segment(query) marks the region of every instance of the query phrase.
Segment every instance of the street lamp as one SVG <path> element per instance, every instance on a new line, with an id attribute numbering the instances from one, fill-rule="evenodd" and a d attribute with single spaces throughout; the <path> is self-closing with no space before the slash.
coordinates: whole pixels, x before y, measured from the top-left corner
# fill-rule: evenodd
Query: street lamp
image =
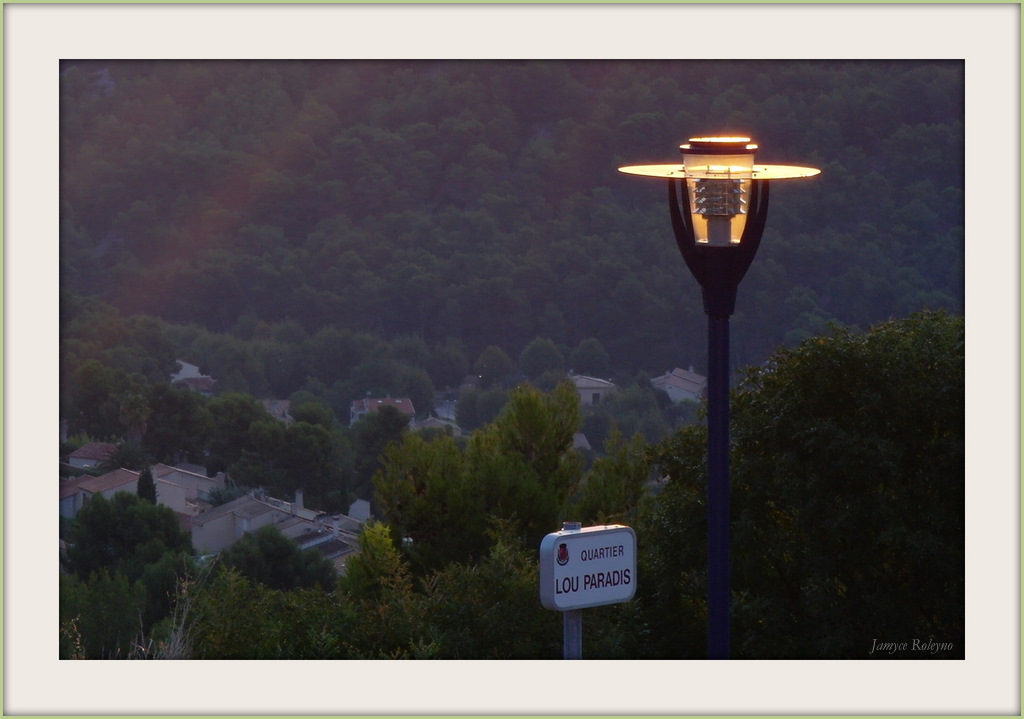
<path id="1" fill-rule="evenodd" d="M 620 167 L 622 173 L 668 180 L 669 207 L 675 238 L 685 262 L 702 289 L 704 309 L 708 317 L 708 441 L 707 452 L 708 490 L 708 658 L 729 658 L 730 561 L 729 556 L 729 318 L 734 312 L 738 285 L 748 269 L 759 246 L 767 214 L 769 181 L 816 176 L 821 170 L 806 167 L 754 164 L 757 146 L 747 137 L 700 137 L 680 146 L 683 163 Z M 680 199 L 679 182 L 683 185 Z"/>

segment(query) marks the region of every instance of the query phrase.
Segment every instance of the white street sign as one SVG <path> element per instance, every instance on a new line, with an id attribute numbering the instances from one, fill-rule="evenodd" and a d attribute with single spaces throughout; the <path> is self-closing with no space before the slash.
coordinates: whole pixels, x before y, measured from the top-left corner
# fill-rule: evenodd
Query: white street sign
<path id="1" fill-rule="evenodd" d="M 636 585 L 636 537 L 633 529 L 623 525 L 604 525 L 556 532 L 546 535 L 540 544 L 540 596 L 542 605 L 547 609 L 565 611 L 629 601 L 634 596 Z"/>

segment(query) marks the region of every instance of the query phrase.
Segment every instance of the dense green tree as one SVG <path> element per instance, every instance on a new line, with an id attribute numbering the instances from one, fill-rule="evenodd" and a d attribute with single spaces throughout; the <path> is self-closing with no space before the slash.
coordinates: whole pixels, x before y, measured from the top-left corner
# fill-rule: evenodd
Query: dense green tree
<path id="1" fill-rule="evenodd" d="M 264 322 L 259 321 L 260 331 L 250 340 L 252 351 L 257 357 L 266 381 L 268 397 L 279 398 L 287 397 L 306 382 L 308 377 L 303 371 L 303 344 L 289 344 L 263 338 Z"/>
<path id="2" fill-rule="evenodd" d="M 410 658 L 430 654 L 422 645 L 430 643 L 429 632 L 424 631 L 426 618 L 421 599 L 415 592 L 412 574 L 400 554 L 387 527 L 377 522 L 371 522 L 365 526 L 360 538 L 360 552 L 349 560 L 346 575 L 342 583 L 342 590 L 359 618 L 348 639 L 355 657 L 369 659 L 392 658 Z"/>
<path id="3" fill-rule="evenodd" d="M 184 459 L 194 462 L 200 462 L 204 451 L 214 432 L 214 418 L 208 407 L 206 398 L 192 390 L 176 388 L 162 383 L 152 385 L 147 392 L 147 401 L 153 411 L 149 421 L 143 445 L 149 455 L 158 461 L 172 463 Z"/>
<path id="4" fill-rule="evenodd" d="M 163 553 L 154 561 L 146 563 L 139 578 L 134 585 L 143 597 L 142 620 L 142 627 L 150 637 L 162 638 L 174 607 L 175 595 L 179 584 L 197 571 L 196 564 L 191 556 L 182 552 L 168 552 Z"/>
<path id="5" fill-rule="evenodd" d="M 213 418 L 214 430 L 209 443 L 211 459 L 226 468 L 241 459 L 243 452 L 262 449 L 250 430 L 254 423 L 261 423 L 266 427 L 275 427 L 276 422 L 259 402 L 250 395 L 233 392 L 229 392 L 212 399 L 207 406 Z"/>
<path id="6" fill-rule="evenodd" d="M 335 416 L 331 408 L 327 404 L 317 401 L 312 401 L 299 404 L 293 404 L 289 412 L 294 421 L 304 423 L 321 427 L 328 430 L 332 428 L 335 422 Z"/>
<path id="7" fill-rule="evenodd" d="M 125 575 L 104 568 L 93 572 L 83 579 L 71 574 L 60 574 L 60 659 L 126 659 L 133 657 L 135 644 L 143 634 L 144 597 L 140 586 L 129 581 Z"/>
<path id="8" fill-rule="evenodd" d="M 168 325 L 163 321 L 152 316 L 140 315 L 131 317 L 126 320 L 127 328 L 126 344 L 133 349 L 138 357 L 136 371 L 150 383 L 166 381 L 177 369 L 177 361 L 174 354 L 174 348 L 168 334 Z"/>
<path id="9" fill-rule="evenodd" d="M 389 343 L 391 354 L 397 360 L 411 366 L 426 369 L 429 364 L 431 352 L 427 344 L 421 336 L 415 335 L 403 335 L 395 338 Z"/>
<path id="10" fill-rule="evenodd" d="M 126 441 L 116 443 L 114 450 L 97 465 L 97 470 L 103 472 L 110 472 L 122 468 L 130 470 L 140 470 L 147 465 L 148 459 L 144 449 L 138 444 Z"/>
<path id="11" fill-rule="evenodd" d="M 527 546 L 535 546 L 552 526 L 558 527 L 567 501 L 576 488 L 583 469 L 583 457 L 573 450 L 573 438 L 580 425 L 580 406 L 572 383 L 562 383 L 551 393 L 543 393 L 527 386 L 519 387 L 510 394 L 508 403 L 499 418 L 487 430 L 474 435 L 467 450 L 471 461 L 480 468 L 474 473 L 482 480 L 487 505 L 497 517 L 512 520 L 518 524 L 521 538 Z"/>
<path id="12" fill-rule="evenodd" d="M 570 369 L 577 374 L 600 377 L 608 377 L 612 372 L 610 358 L 598 339 L 592 337 L 582 340 L 571 354 L 569 359 Z"/>
<path id="13" fill-rule="evenodd" d="M 509 393 L 503 389 L 496 387 L 490 389 L 486 389 L 479 393 L 476 398 L 476 412 L 477 426 L 489 424 L 495 421 L 501 414 L 509 400 Z"/>
<path id="14" fill-rule="evenodd" d="M 582 473 L 582 458 L 573 449 L 573 436 L 579 424 L 579 403 L 572 385 L 562 384 L 550 395 L 525 386 L 514 391 L 502 415 L 491 425 L 473 434 L 464 450 L 449 436 L 427 441 L 417 435 L 407 435 L 402 443 L 392 445 L 384 454 L 381 471 L 374 479 L 376 501 L 396 540 L 406 540 L 403 550 L 418 573 L 436 569 L 448 562 L 470 562 L 483 556 L 495 541 L 489 532 L 493 521 L 504 521 L 528 547 L 534 545 L 558 522 Z"/>
<path id="15" fill-rule="evenodd" d="M 190 643 L 189 659 L 332 659 L 357 658 L 350 646 L 358 621 L 351 606 L 335 594 L 316 589 L 275 590 L 244 575 L 236 569 L 223 568 L 188 583 L 178 602 L 188 601 L 189 611 L 184 628 Z"/>
<path id="16" fill-rule="evenodd" d="M 216 378 L 221 391 L 247 394 L 263 397 L 267 396 L 269 388 L 263 366 L 260 362 L 258 355 L 250 351 L 245 343 L 232 337 L 225 335 L 217 339 L 210 356 L 207 373 Z"/>
<path id="17" fill-rule="evenodd" d="M 268 525 L 246 534 L 219 555 L 219 561 L 226 567 L 237 569 L 243 575 L 272 589 L 310 588 L 317 586 L 329 591 L 335 586 L 336 577 L 333 565 L 316 549 L 302 549 L 292 540 L 287 538 L 274 526 Z"/>
<path id="18" fill-rule="evenodd" d="M 494 421 L 508 402 L 509 393 L 499 387 L 485 390 L 481 390 L 475 387 L 467 387 L 460 392 L 456 406 L 456 419 L 460 427 L 468 431 L 475 430 Z"/>
<path id="19" fill-rule="evenodd" d="M 360 539 L 360 552 L 349 561 L 344 581 L 345 589 L 358 599 L 370 599 L 379 598 L 387 587 L 396 583 L 402 587 L 412 589 L 412 583 L 406 566 L 387 526 L 375 520 L 364 526 Z"/>
<path id="20" fill-rule="evenodd" d="M 63 562 L 73 580 L 62 586 L 62 602 L 65 587 L 69 593 L 68 604 L 62 606 L 62 632 L 73 631 L 68 622 L 77 618 L 81 620 L 77 627 L 88 656 L 126 656 L 132 650 L 131 643 L 149 634 L 160 621 L 168 617 L 178 581 L 194 570 L 190 537 L 180 530 L 174 511 L 129 493 L 118 492 L 109 501 L 101 495 L 94 495 L 77 514 L 68 532 L 68 546 Z M 92 602 L 109 603 L 102 607 L 91 606 Z"/>
<path id="21" fill-rule="evenodd" d="M 136 444 L 141 444 L 152 411 L 143 395 L 134 393 L 121 398 L 119 418 L 126 431 L 126 438 L 129 443 Z"/>
<path id="22" fill-rule="evenodd" d="M 483 424 L 478 408 L 478 401 L 482 391 L 478 388 L 473 386 L 467 386 L 460 389 L 455 406 L 455 419 L 458 425 L 466 432 L 471 432 Z"/>
<path id="23" fill-rule="evenodd" d="M 207 574 L 204 581 L 188 585 L 190 608 L 187 629 L 191 642 L 191 659 L 275 659 L 280 657 L 280 618 L 271 615 L 270 608 L 278 609 L 279 604 L 273 601 L 279 595 L 262 583 L 249 579 L 237 570 L 227 568 Z"/>
<path id="24" fill-rule="evenodd" d="M 285 428 L 283 446 L 278 461 L 285 469 L 287 476 L 287 487 L 292 490 L 303 489 L 311 495 L 311 499 L 318 500 L 337 487 L 341 480 L 341 458 L 331 429 L 319 424 L 298 421 Z"/>
<path id="25" fill-rule="evenodd" d="M 334 426 L 333 413 L 319 402 L 300 406 L 297 421 L 286 423 L 267 415 L 251 423 L 243 438 L 244 442 L 238 459 L 228 466 L 228 473 L 239 482 L 248 486 L 259 486 L 273 492 L 289 495 L 298 490 L 305 490 L 308 501 L 321 506 L 331 492 L 341 490 L 342 481 L 350 468 L 352 451 L 340 428 Z M 316 423 L 304 421 L 311 418 Z"/>
<path id="26" fill-rule="evenodd" d="M 227 467 L 228 475 L 247 485 L 267 488 L 274 492 L 284 492 L 292 488 L 290 484 L 289 468 L 282 458 L 288 450 L 287 441 L 287 429 L 284 423 L 268 415 L 253 422 L 247 428 L 238 458 Z"/>
<path id="27" fill-rule="evenodd" d="M 610 395 L 598 411 L 607 413 L 614 425 L 625 435 L 639 433 L 650 443 L 655 443 L 666 437 L 670 428 L 660 407 L 655 393 L 638 385 L 632 385 Z"/>
<path id="28" fill-rule="evenodd" d="M 124 573 L 132 582 L 142 576 L 144 565 L 157 561 L 164 553 L 191 554 L 191 543 L 189 535 L 181 531 L 173 511 L 165 506 L 151 504 L 131 493 L 118 492 L 109 500 L 98 494 L 93 496 L 76 515 L 76 521 L 70 530 L 65 565 L 69 571 L 84 580 L 93 572 L 103 569 Z"/>
<path id="29" fill-rule="evenodd" d="M 747 657 L 866 658 L 874 636 L 905 636 L 953 643 L 952 656 L 964 656 L 964 320 L 940 314 L 926 314 L 878 325 L 865 334 L 835 328 L 830 335 L 807 340 L 792 350 L 780 350 L 766 366 L 750 370 L 735 392 L 732 413 L 734 654 Z M 655 651 L 661 655 L 700 655 L 693 632 L 702 612 L 703 596 L 702 429 L 693 425 L 662 449 L 659 464 L 669 477 L 654 523 L 644 531 L 654 556 L 645 573 L 659 589 L 643 598 L 655 614 L 671 610 L 683 617 Z"/>
<path id="30" fill-rule="evenodd" d="M 454 388 L 460 385 L 469 370 L 469 363 L 464 350 L 460 344 L 449 339 L 446 343 L 435 346 L 429 360 L 429 365 L 426 369 L 438 388 Z"/>
<path id="31" fill-rule="evenodd" d="M 90 358 L 77 367 L 70 379 L 68 388 L 70 411 L 69 422 L 71 431 L 83 431 L 94 437 L 111 438 L 121 436 L 123 428 L 120 418 L 120 398 L 139 393 L 139 383 L 122 369 L 112 369 L 102 364 L 99 360 Z"/>
<path id="32" fill-rule="evenodd" d="M 366 359 L 370 347 L 368 343 L 349 331 L 342 331 L 335 327 L 326 327 L 318 332 L 304 344 L 303 361 L 307 374 L 328 385 L 338 380 L 347 379 L 352 369 Z"/>
<path id="33" fill-rule="evenodd" d="M 613 431 L 619 431 L 606 407 L 599 407 L 585 412 L 582 422 L 581 431 L 593 449 L 603 447 Z"/>
<path id="34" fill-rule="evenodd" d="M 425 370 L 406 365 L 400 367 L 396 380 L 395 390 L 391 392 L 392 396 L 409 397 L 416 411 L 416 417 L 423 418 L 430 416 L 434 409 L 434 382 Z"/>
<path id="35" fill-rule="evenodd" d="M 405 434 L 409 421 L 408 417 L 401 414 L 395 407 L 385 405 L 377 412 L 371 413 L 357 423 L 353 429 L 354 439 L 354 491 L 360 496 L 366 497 L 372 489 L 372 478 L 380 466 L 380 459 L 389 444 L 399 442 Z"/>
<path id="36" fill-rule="evenodd" d="M 499 346 L 491 345 L 483 350 L 475 362 L 473 368 L 480 378 L 480 387 L 486 389 L 498 385 L 515 371 L 515 366 L 507 354 Z"/>
<path id="37" fill-rule="evenodd" d="M 472 560 L 482 555 L 488 546 L 486 508 L 475 485 L 479 480 L 474 478 L 463 454 L 453 438 L 444 436 L 427 441 L 417 433 L 409 433 L 400 444 L 392 444 L 386 449 L 382 458 L 382 470 L 374 478 L 374 497 L 380 512 L 387 520 L 395 540 L 404 543 L 404 552 L 416 570 L 435 569 L 447 562 Z"/>
<path id="38" fill-rule="evenodd" d="M 525 347 L 519 357 L 519 369 L 528 379 L 535 381 L 548 372 L 556 372 L 564 370 L 564 357 L 552 340 L 537 337 Z"/>
<path id="39" fill-rule="evenodd" d="M 615 429 L 604 446 L 605 455 L 595 460 L 583 483 L 575 509 L 575 516 L 586 525 L 620 523 L 630 525 L 637 519 L 643 499 L 647 493 L 647 484 L 652 479 L 653 459 L 647 443 L 640 434 L 636 434 L 628 441 Z"/>
<path id="40" fill-rule="evenodd" d="M 579 429 L 581 418 L 579 401 L 575 388 L 570 382 L 561 383 L 551 394 L 545 394 L 527 387 L 519 387 L 511 393 L 510 400 L 494 430 L 502 449 L 518 455 L 537 475 L 545 489 L 561 502 L 566 499 L 578 480 L 581 467 L 579 459 L 572 451 L 574 433 Z"/>
<path id="41" fill-rule="evenodd" d="M 556 659 L 562 656 L 562 629 L 559 614 L 542 609 L 537 599 L 538 569 L 534 551 L 523 548 L 513 539 L 499 537 L 486 556 L 474 564 L 451 563 L 428 579 L 424 601 L 424 613 L 429 619 L 433 644 L 430 648 L 434 657 L 447 659 Z"/>

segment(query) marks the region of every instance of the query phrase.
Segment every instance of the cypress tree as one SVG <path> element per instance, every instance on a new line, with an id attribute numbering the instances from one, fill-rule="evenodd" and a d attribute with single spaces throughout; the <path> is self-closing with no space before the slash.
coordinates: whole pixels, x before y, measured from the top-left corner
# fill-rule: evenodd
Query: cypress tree
<path id="1" fill-rule="evenodd" d="M 151 470 L 148 466 L 141 470 L 137 487 L 137 494 L 140 498 L 148 501 L 153 504 L 157 504 L 156 487 Z"/>

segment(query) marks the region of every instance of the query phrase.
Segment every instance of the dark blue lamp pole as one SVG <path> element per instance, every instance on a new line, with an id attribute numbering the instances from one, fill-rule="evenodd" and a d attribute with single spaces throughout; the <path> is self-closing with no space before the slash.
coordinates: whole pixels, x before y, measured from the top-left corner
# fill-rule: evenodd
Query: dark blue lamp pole
<path id="1" fill-rule="evenodd" d="M 667 179 L 671 220 L 678 247 L 690 271 L 701 287 L 704 309 L 708 319 L 708 422 L 707 458 L 708 558 L 708 658 L 723 659 L 730 656 L 730 599 L 729 378 L 729 317 L 734 313 L 738 286 L 753 260 L 761 240 L 768 211 L 768 180 L 816 175 L 818 169 L 787 166 L 754 166 L 756 147 L 748 138 L 730 137 L 695 138 L 680 147 L 684 164 L 623 167 L 621 172 Z"/>

